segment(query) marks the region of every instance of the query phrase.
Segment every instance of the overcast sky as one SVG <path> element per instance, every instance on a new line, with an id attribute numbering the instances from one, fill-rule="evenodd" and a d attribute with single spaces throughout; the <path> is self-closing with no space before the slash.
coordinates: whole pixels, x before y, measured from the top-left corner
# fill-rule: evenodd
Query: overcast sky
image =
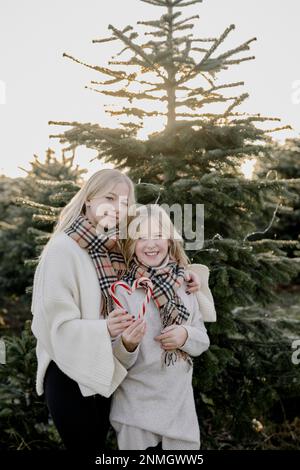
<path id="1" fill-rule="evenodd" d="M 0 0 L 0 172 L 12 176 L 21 176 L 25 174 L 18 167 L 29 168 L 29 162 L 34 154 L 38 154 L 42 160 L 49 145 L 59 153 L 60 146 L 57 141 L 49 138 L 49 134 L 58 132 L 59 128 L 47 125 L 49 120 L 73 120 L 95 122 L 105 125 L 112 123 L 104 112 L 103 106 L 108 100 L 98 94 L 83 88 L 93 79 L 105 79 L 102 76 L 61 56 L 65 52 L 92 64 L 107 65 L 107 60 L 121 48 L 117 43 L 92 44 L 92 39 L 109 36 L 107 26 L 111 23 L 120 29 L 129 24 L 135 26 L 137 21 L 158 18 L 164 10 L 136 0 Z M 251 93 L 244 110 L 282 118 L 282 124 L 292 124 L 294 131 L 276 133 L 278 138 L 300 136 L 300 99 L 295 94 L 300 87 L 300 2 L 294 0 L 204 0 L 203 2 L 184 9 L 185 16 L 200 14 L 193 32 L 197 37 L 218 36 L 233 22 L 236 27 L 224 44 L 225 51 L 255 36 L 258 40 L 252 44 L 250 55 L 255 55 L 256 59 L 231 68 L 225 81 L 245 81 L 244 91 Z M 89 169 L 89 173 L 100 167 L 100 163 L 89 163 L 92 153 L 82 148 L 78 153 L 77 161 L 80 165 Z"/>

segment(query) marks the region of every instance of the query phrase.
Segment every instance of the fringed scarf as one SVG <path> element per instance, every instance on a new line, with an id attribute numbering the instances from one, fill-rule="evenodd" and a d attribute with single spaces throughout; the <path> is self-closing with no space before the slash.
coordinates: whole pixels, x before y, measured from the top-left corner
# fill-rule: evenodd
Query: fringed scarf
<path id="1" fill-rule="evenodd" d="M 102 314 L 105 318 L 115 308 L 113 301 L 109 293 L 109 289 L 113 282 L 119 280 L 126 271 L 126 266 L 125 261 L 118 244 L 117 238 L 118 232 L 116 228 L 110 229 L 103 234 L 97 232 L 96 228 L 87 217 L 81 214 L 76 219 L 64 232 L 75 240 L 81 247 L 87 250 L 94 264 L 96 270 L 103 301 Z"/>
<path id="2" fill-rule="evenodd" d="M 154 285 L 153 294 L 153 298 L 158 308 L 160 313 L 162 329 L 171 325 L 182 325 L 188 320 L 190 313 L 185 306 L 176 292 L 179 287 L 183 284 L 185 270 L 184 266 L 179 264 L 167 256 L 164 262 L 159 267 L 153 267 L 145 265 L 138 261 L 136 257 L 132 259 L 128 272 L 121 278 L 131 286 L 134 280 L 143 276 L 150 278 Z M 189 354 L 179 349 L 162 352 L 162 367 L 172 365 L 179 359 L 185 360 L 188 364 L 192 365 L 193 361 Z"/>

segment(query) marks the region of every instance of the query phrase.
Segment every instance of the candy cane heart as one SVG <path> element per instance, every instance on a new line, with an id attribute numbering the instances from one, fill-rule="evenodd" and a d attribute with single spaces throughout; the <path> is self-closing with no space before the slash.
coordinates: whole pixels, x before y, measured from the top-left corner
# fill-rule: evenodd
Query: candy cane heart
<path id="1" fill-rule="evenodd" d="M 125 289 L 130 296 L 137 288 L 143 287 L 142 288 L 146 289 L 146 295 L 143 301 L 142 305 L 141 310 L 138 314 L 138 318 L 143 317 L 145 313 L 147 305 L 150 301 L 153 294 L 153 285 L 151 279 L 144 277 L 135 280 L 131 288 L 126 282 L 120 280 L 113 283 L 110 289 L 110 293 L 116 305 L 120 308 L 125 309 L 124 307 L 118 298 L 116 294 L 116 288 L 119 286 Z"/>

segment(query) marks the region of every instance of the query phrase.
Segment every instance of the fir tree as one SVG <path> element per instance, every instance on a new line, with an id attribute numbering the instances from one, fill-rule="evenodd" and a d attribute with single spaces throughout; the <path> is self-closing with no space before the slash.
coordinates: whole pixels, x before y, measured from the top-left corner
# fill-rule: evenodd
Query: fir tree
<path id="1" fill-rule="evenodd" d="M 26 177 L 13 179 L 2 177 L 0 181 L 1 188 L 0 199 L 1 220 L 0 225 L 0 292 L 1 302 L 0 306 L 6 313 L 4 317 L 4 327 L 20 328 L 22 321 L 30 316 L 29 307 L 30 297 L 24 293 L 26 288 L 32 285 L 33 269 L 36 264 L 36 259 L 49 237 L 60 210 L 77 191 L 82 180 L 82 175 L 86 170 L 79 169 L 74 163 L 75 153 L 68 157 L 63 153 L 61 158 L 57 158 L 52 150 L 47 149 L 45 161 L 41 162 L 36 155 L 30 164 L 31 168 L 27 171 Z"/>
<path id="2" fill-rule="evenodd" d="M 300 138 L 288 139 L 282 144 L 274 142 L 273 148 L 267 159 L 263 160 L 260 164 L 258 169 L 259 177 L 264 177 L 271 174 L 273 178 L 285 179 L 288 184 L 281 196 L 282 202 L 276 213 L 276 219 L 270 231 L 271 238 L 277 238 L 285 240 L 295 240 L 300 238 L 300 203 L 299 186 L 295 183 L 300 177 L 300 168 L 299 164 L 300 150 Z M 292 245 L 288 249 L 288 255 L 292 257 L 300 254 L 296 247 Z M 272 210 L 277 208 L 275 201 L 269 201 L 268 207 Z"/>
<path id="3" fill-rule="evenodd" d="M 57 158 L 52 150 L 48 148 L 44 163 L 35 155 L 26 177 L 14 180 L 2 177 L 0 181 L 1 185 L 1 197 L 0 258 L 1 262 L 0 275 L 1 308 L 0 313 L 0 331 L 7 334 L 2 339 L 6 346 L 7 363 L 0 366 L 0 450 L 23 449 L 27 450 L 57 448 L 62 446 L 61 441 L 49 415 L 44 398 L 36 395 L 35 384 L 37 364 L 35 351 L 36 341 L 30 329 L 31 314 L 30 309 L 30 295 L 25 295 L 25 290 L 30 293 L 34 269 L 38 256 L 48 240 L 60 210 L 73 196 L 78 190 L 82 182 L 82 174 L 87 171 L 74 164 L 75 152 L 68 158 L 63 151 L 61 158 Z"/>
<path id="4" fill-rule="evenodd" d="M 35 381 L 37 365 L 35 351 L 35 341 L 30 328 L 30 320 L 25 322 L 24 328 L 20 336 L 15 335 L 4 338 L 6 347 L 6 356 L 7 360 L 6 364 L 0 364 L 0 450 L 30 450 L 58 448 L 60 445 L 60 439 L 56 430 L 49 418 L 49 414 L 45 402 L 44 397 L 37 397 L 35 389 Z"/>

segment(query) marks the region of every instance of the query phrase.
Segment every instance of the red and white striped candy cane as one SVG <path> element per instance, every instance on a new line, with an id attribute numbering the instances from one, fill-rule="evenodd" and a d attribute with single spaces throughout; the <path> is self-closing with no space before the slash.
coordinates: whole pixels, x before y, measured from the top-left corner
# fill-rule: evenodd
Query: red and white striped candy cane
<path id="1" fill-rule="evenodd" d="M 115 293 L 117 285 L 118 286 L 120 286 L 124 288 L 131 294 L 132 292 L 132 290 L 130 286 L 126 283 L 120 280 L 118 281 L 116 281 L 111 285 L 110 290 L 111 297 L 112 297 L 117 306 L 123 309 L 124 309 L 123 305 L 122 304 L 117 297 Z"/>
<path id="2" fill-rule="evenodd" d="M 133 286 L 133 290 L 134 290 L 139 287 L 142 287 L 146 289 L 146 295 L 142 305 L 141 310 L 138 315 L 138 319 L 144 317 L 147 305 L 150 301 L 153 294 L 153 284 L 151 280 L 146 277 L 142 277 L 135 280 Z"/>

